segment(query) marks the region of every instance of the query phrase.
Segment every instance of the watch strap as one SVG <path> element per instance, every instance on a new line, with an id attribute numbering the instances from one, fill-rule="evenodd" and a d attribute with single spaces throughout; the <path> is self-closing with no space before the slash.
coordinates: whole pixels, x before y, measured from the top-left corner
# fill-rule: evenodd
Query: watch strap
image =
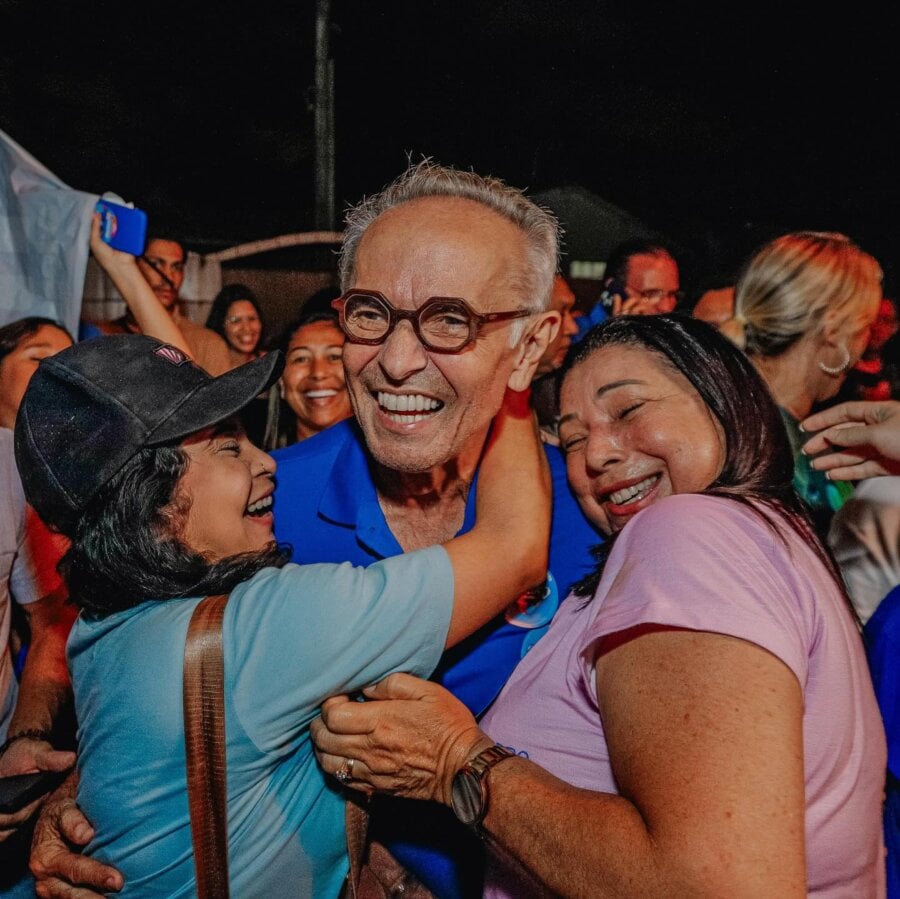
<path id="1" fill-rule="evenodd" d="M 451 806 L 458 819 L 464 824 L 480 832 L 480 826 L 488 811 L 489 799 L 488 775 L 491 768 L 506 759 L 515 757 L 514 753 L 499 745 L 494 745 L 479 753 L 460 768 L 454 777 L 451 798 Z"/>
<path id="2" fill-rule="evenodd" d="M 465 764 L 469 769 L 481 779 L 483 779 L 487 771 L 492 767 L 501 761 L 507 758 L 514 757 L 514 753 L 499 744 L 495 745 L 484 750 Z"/>

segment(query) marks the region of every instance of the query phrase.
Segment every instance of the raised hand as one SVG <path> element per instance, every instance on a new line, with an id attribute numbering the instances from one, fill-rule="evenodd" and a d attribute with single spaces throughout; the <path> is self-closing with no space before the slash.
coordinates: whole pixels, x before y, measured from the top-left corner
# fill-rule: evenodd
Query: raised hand
<path id="1" fill-rule="evenodd" d="M 816 457 L 811 460 L 812 468 L 828 472 L 828 478 L 852 480 L 883 475 L 900 475 L 900 401 L 879 402 L 848 402 L 828 408 L 809 417 L 802 422 L 804 431 L 817 432 L 803 446 L 803 453 Z"/>

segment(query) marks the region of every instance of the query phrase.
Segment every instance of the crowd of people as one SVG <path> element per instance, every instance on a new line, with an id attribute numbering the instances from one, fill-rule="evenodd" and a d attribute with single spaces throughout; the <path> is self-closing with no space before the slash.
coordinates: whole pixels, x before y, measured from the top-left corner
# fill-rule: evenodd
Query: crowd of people
<path id="1" fill-rule="evenodd" d="M 117 322 L 84 324 L 77 342 L 55 321 L 29 318 L 0 327 L 0 640 L 24 646 L 0 658 L 0 776 L 51 770 L 62 784 L 0 817 L 1 894 L 80 898 L 97 895 L 506 896 L 794 895 L 900 897 L 900 721 L 893 651 L 900 610 L 900 393 L 846 403 L 850 371 L 877 358 L 879 379 L 897 371 L 896 340 L 870 333 L 887 315 L 881 266 L 844 234 L 808 231 L 780 235 L 749 257 L 735 283 L 690 313 L 672 249 L 638 240 L 616 248 L 594 305 L 585 311 L 560 271 L 559 226 L 552 214 L 503 181 L 423 161 L 351 209 L 346 218 L 336 286 L 275 336 L 267 328 L 264 299 L 244 284 L 227 284 L 215 299 L 204 328 L 179 310 L 186 251 L 169 236 L 151 236 L 140 259 L 108 248 L 95 221 L 90 247 L 129 309 Z M 203 851 L 187 697 L 187 665 L 197 620 L 217 637 L 221 667 L 220 780 L 200 781 L 206 805 L 221 801 L 218 853 Z"/>

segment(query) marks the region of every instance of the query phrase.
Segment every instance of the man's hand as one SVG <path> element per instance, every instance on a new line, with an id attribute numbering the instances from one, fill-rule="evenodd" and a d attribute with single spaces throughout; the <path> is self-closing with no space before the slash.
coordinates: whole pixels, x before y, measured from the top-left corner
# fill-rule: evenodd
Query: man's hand
<path id="1" fill-rule="evenodd" d="M 811 466 L 816 469 L 826 471 L 831 479 L 856 480 L 869 477 L 900 474 L 900 401 L 879 402 L 848 402 L 828 408 L 809 417 L 802 422 L 803 430 L 817 433 L 803 445 L 803 453 L 816 457 L 811 460 Z"/>
<path id="2" fill-rule="evenodd" d="M 44 771 L 65 771 L 75 764 L 75 753 L 55 750 L 49 742 L 29 737 L 24 737 L 14 741 L 0 758 L 0 777 Z M 0 842 L 4 841 L 14 833 L 17 828 L 27 821 L 38 808 L 43 800 L 43 795 L 17 812 L 7 815 L 0 815 Z"/>
<path id="3" fill-rule="evenodd" d="M 349 786 L 367 792 L 378 791 L 409 798 L 428 799 L 449 803 L 453 775 L 470 759 L 494 743 L 481 732 L 470 712 L 448 692 L 438 685 L 406 674 L 394 674 L 364 692 L 370 701 L 359 703 L 342 696 L 331 698 L 324 704 L 321 717 L 313 721 L 311 731 L 319 761 L 325 771 L 333 775 L 353 760 Z"/>
<path id="4" fill-rule="evenodd" d="M 93 829 L 73 800 L 74 781 L 70 778 L 46 801 L 36 824 L 32 845 L 30 868 L 36 880 L 36 894 L 43 899 L 102 899 L 103 894 L 120 890 L 125 882 L 117 870 L 72 851 L 73 847 L 84 847 L 94 835 Z"/>
<path id="5" fill-rule="evenodd" d="M 647 315 L 652 314 L 657 311 L 653 302 L 645 300 L 639 295 L 624 297 L 615 294 L 613 301 L 613 306 L 611 312 L 613 318 L 622 315 Z"/>
<path id="6" fill-rule="evenodd" d="M 95 211 L 92 217 L 90 240 L 90 246 L 91 252 L 105 272 L 109 273 L 116 268 L 125 269 L 136 268 L 136 262 L 135 257 L 128 253 L 113 248 L 101 238 L 101 215 Z"/>

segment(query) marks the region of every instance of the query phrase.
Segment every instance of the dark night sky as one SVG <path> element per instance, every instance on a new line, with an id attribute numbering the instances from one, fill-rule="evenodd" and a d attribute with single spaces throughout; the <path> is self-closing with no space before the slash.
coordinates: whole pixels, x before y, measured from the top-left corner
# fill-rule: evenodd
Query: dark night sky
<path id="1" fill-rule="evenodd" d="M 895 227 L 900 205 L 894 137 L 900 117 L 895 53 L 900 13 L 864 3 L 846 4 L 833 14 L 821 4 L 618 4 L 586 2 L 384 0 L 380 3 L 333 0 L 337 136 L 337 197 L 339 207 L 379 188 L 403 169 L 407 153 L 494 174 L 530 190 L 577 182 L 687 243 L 709 233 L 742 250 L 776 230 L 804 227 L 846 231 L 894 271 L 900 258 Z M 314 127 L 309 101 L 313 75 L 314 2 L 218 4 L 0 1 L 0 126 L 71 186 L 97 192 L 113 189 L 192 241 L 221 245 L 312 227 Z"/>

